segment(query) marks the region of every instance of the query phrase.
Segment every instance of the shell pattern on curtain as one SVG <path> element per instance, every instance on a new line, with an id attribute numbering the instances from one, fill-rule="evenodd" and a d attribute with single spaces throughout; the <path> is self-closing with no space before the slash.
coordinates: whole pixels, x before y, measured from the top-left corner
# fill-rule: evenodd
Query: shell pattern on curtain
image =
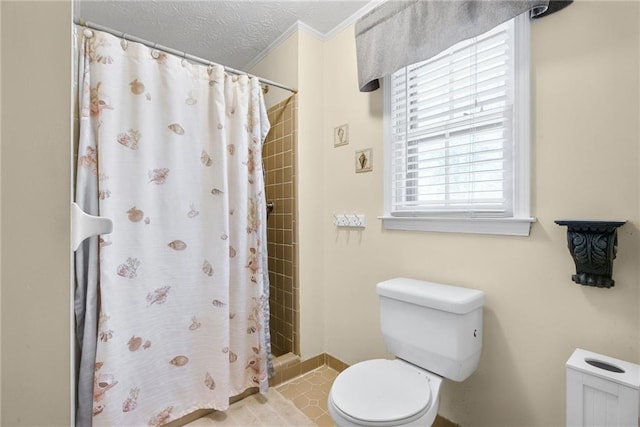
<path id="1" fill-rule="evenodd" d="M 84 30 L 79 61 L 80 137 L 78 152 L 76 201 L 87 212 L 113 219 L 114 233 L 84 243 L 76 255 L 78 289 L 76 305 L 80 343 L 82 347 L 78 403 L 78 425 L 161 425 L 201 408 L 227 409 L 229 397 L 259 385 L 265 391 L 271 366 L 268 319 L 268 275 L 266 269 L 266 215 L 261 150 L 269 125 L 259 84 L 256 78 L 228 76 L 220 66 L 205 67 L 99 31 Z"/>

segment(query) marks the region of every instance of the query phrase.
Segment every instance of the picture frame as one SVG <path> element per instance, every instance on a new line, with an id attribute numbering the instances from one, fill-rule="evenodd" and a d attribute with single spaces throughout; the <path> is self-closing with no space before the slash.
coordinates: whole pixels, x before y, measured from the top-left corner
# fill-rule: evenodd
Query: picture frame
<path id="1" fill-rule="evenodd" d="M 355 153 L 355 172 L 358 173 L 368 172 L 372 171 L 373 164 L 372 153 L 372 148 L 366 148 L 368 149 L 358 150 Z"/>
<path id="2" fill-rule="evenodd" d="M 334 127 L 334 147 L 344 146 L 348 144 L 349 134 L 349 128 L 348 124 L 344 124 L 339 126 Z"/>

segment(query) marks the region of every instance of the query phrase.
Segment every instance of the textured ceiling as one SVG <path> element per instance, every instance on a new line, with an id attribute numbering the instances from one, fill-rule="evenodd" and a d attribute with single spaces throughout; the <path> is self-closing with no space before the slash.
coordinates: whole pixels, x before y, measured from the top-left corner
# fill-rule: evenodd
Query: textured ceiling
<path id="1" fill-rule="evenodd" d="M 75 0 L 75 15 L 87 21 L 201 57 L 234 68 L 243 69 L 248 64 L 298 20 L 324 35 L 369 2 L 352 0 L 342 1 L 317 0 L 313 1 L 265 1 L 221 1 L 217 0 L 199 1 L 157 1 Z"/>

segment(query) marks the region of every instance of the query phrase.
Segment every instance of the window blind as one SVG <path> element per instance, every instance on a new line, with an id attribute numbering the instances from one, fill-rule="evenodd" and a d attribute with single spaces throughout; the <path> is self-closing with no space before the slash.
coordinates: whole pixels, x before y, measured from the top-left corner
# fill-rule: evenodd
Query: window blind
<path id="1" fill-rule="evenodd" d="M 405 67 L 391 76 L 390 102 L 391 162 L 391 215 L 426 215 L 476 217 L 507 217 L 513 215 L 514 73 L 514 21 L 511 20 L 478 37 L 461 42 L 431 59 Z"/>

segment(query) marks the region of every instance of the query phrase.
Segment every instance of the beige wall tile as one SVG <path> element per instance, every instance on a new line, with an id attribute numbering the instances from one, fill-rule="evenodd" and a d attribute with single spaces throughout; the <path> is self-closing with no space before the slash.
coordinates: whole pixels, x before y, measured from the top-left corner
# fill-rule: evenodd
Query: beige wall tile
<path id="1" fill-rule="evenodd" d="M 292 295 L 292 267 L 296 262 L 296 252 L 293 240 L 293 214 L 296 203 L 296 195 L 291 184 L 294 179 L 292 163 L 292 152 L 295 147 L 290 143 L 287 153 L 283 151 L 285 138 L 291 143 L 295 124 L 290 117 L 295 101 L 292 97 L 270 108 L 268 113 L 272 119 L 272 128 L 267 138 L 268 142 L 264 150 L 266 173 L 267 198 L 276 205 L 268 220 L 267 225 L 270 276 L 273 287 L 270 300 L 272 315 L 271 329 L 274 340 L 272 347 L 274 354 L 299 351 L 297 340 L 298 317 L 293 315 L 293 310 L 297 308 L 297 295 Z M 283 290 L 287 291 L 286 298 Z M 286 289 L 282 288 L 286 283 Z"/>

